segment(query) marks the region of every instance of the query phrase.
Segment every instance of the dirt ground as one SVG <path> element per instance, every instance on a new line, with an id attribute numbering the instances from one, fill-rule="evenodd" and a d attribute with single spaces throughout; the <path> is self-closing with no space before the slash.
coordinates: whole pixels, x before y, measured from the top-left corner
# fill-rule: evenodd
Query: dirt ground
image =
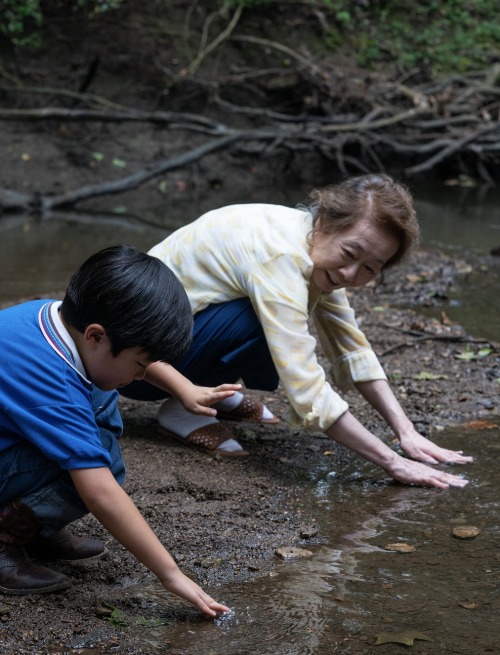
<path id="1" fill-rule="evenodd" d="M 350 456 L 323 436 L 289 428 L 284 422 L 274 427 L 236 424 L 233 431 L 252 455 L 240 461 L 213 457 L 162 437 L 156 431 L 157 404 L 122 401 L 125 428 L 122 445 L 128 473 L 125 488 L 180 566 L 217 597 L 217 585 L 267 574 L 277 562 L 275 549 L 284 546 L 312 547 L 323 541 L 314 517 L 301 507 L 300 498 L 314 471 L 340 466 Z M 440 313 L 466 269 L 498 264 L 470 252 L 459 259 L 437 252 L 420 252 L 402 267 L 391 273 L 382 288 L 357 292 L 351 296 L 361 324 L 384 365 L 397 395 L 419 430 L 439 440 L 439 427 L 498 414 L 499 351 L 480 359 L 461 360 L 455 357 L 466 349 L 465 332 Z M 119 606 L 121 590 L 152 579 L 151 574 L 101 529 L 92 516 L 73 525 L 74 532 L 100 537 L 106 542 L 108 553 L 93 569 L 75 569 L 54 562 L 53 566 L 71 576 L 73 586 L 63 593 L 36 597 L 0 597 L 0 652 L 8 655 L 78 652 L 141 653 L 140 647 L 110 620 L 111 608 Z M 165 142 L 156 128 L 136 125 L 108 126 L 12 122 L 0 124 L 3 165 L 0 186 L 18 190 L 59 192 L 119 174 L 112 157 L 118 157 L 131 168 L 175 148 L 181 137 L 171 132 Z M 293 188 L 298 175 L 308 175 L 319 185 L 327 175 L 318 160 L 295 162 L 285 170 L 274 161 L 256 162 L 247 154 L 235 158 L 209 157 L 201 164 L 152 182 L 120 199 L 132 213 L 169 204 L 188 207 L 194 193 L 201 208 L 228 203 L 274 186 Z M 61 40 L 57 61 L 52 49 L 38 58 L 10 60 L 2 72 L 28 83 L 75 88 L 75 78 L 86 68 L 98 35 L 92 34 L 85 46 Z M 105 64 L 98 92 L 140 107 L 141 88 L 136 74 L 133 90 L 126 88 L 119 61 L 129 71 L 136 52 L 132 47 Z M 392 440 L 383 424 L 358 396 L 346 396 L 354 414 L 381 438 Z M 287 402 L 280 390 L 275 394 L 259 395 L 277 415 L 283 416 Z M 125 609 L 140 616 L 148 610 L 131 596 Z M 117 202 L 106 197 L 89 208 L 108 212 Z M 173 615 L 184 618 L 197 612 L 174 604 Z M 418 309 L 433 306 L 436 318 L 425 318 Z M 143 103 L 152 97 L 145 83 Z M 98 152 L 106 155 L 102 161 L 92 155 Z M 428 371 L 436 376 L 419 376 Z M 72 55 L 65 59 L 71 45 Z"/>
<path id="2" fill-rule="evenodd" d="M 242 461 L 216 458 L 160 436 L 156 430 L 157 403 L 121 402 L 125 426 L 123 450 L 128 472 L 125 488 L 180 566 L 217 597 L 217 586 L 267 574 L 277 563 L 276 549 L 285 546 L 313 548 L 323 541 L 313 516 L 300 504 L 312 475 L 319 470 L 333 469 L 348 462 L 351 456 L 321 435 L 291 429 L 283 422 L 275 427 L 237 424 L 233 430 L 252 455 Z M 441 320 L 422 317 L 418 310 L 419 299 L 440 307 L 458 280 L 466 262 L 435 252 L 418 252 L 410 262 L 393 273 L 381 289 L 358 291 L 351 297 L 361 323 L 384 364 L 399 398 L 420 431 L 439 441 L 439 427 L 498 415 L 498 379 L 500 375 L 500 358 L 497 352 L 484 358 L 466 361 L 454 357 L 465 350 L 464 333 L 460 326 L 444 324 Z M 13 654 L 97 652 L 143 653 L 127 632 L 109 620 L 114 607 L 138 617 L 148 614 L 148 605 L 132 594 L 123 599 L 122 590 L 151 581 L 153 576 L 108 535 L 91 516 L 72 525 L 75 533 L 98 536 L 105 541 L 109 553 L 92 569 L 77 568 L 55 563 L 51 566 L 70 575 L 73 586 L 60 594 L 35 597 L 1 597 L 0 602 L 0 653 Z M 392 440 L 383 424 L 355 393 L 347 396 L 354 414 L 381 438 Z M 281 392 L 261 396 L 277 415 L 283 415 L 287 402 Z M 196 620 L 197 611 L 173 602 L 172 617 Z M 414 309 L 396 308 L 399 302 L 406 304 L 416 302 Z M 437 379 L 425 379 L 422 372 L 431 372 Z M 412 335 L 424 332 L 430 338 L 422 339 Z M 480 265 L 471 254 L 469 264 Z"/>

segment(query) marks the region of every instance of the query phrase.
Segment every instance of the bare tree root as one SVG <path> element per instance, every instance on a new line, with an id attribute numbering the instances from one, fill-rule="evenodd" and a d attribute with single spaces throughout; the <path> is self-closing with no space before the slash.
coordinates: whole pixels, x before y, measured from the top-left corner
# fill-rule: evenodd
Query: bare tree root
<path id="1" fill-rule="evenodd" d="M 387 170 L 406 178 L 443 169 L 489 184 L 498 183 L 500 166 L 500 65 L 486 70 L 411 86 L 412 70 L 403 79 L 390 80 L 380 74 L 350 77 L 333 69 L 331 63 L 316 61 L 305 48 L 296 48 L 267 39 L 235 33 L 243 11 L 240 6 L 227 20 L 225 25 L 212 39 L 209 34 L 213 16 L 207 17 L 195 57 L 172 72 L 157 59 L 158 71 L 163 74 L 169 94 L 175 94 L 178 105 L 184 96 L 197 111 L 145 111 L 125 106 L 98 95 L 39 86 L 23 87 L 20 81 L 0 72 L 8 82 L 0 86 L 0 90 L 8 101 L 0 111 L 0 121 L 118 122 L 141 122 L 161 125 L 163 129 L 200 135 L 201 141 L 197 147 L 161 161 L 145 162 L 144 168 L 119 180 L 92 185 L 55 195 L 39 193 L 33 196 L 9 189 L 0 189 L 0 210 L 43 212 L 53 208 L 73 205 L 93 197 L 130 191 L 161 174 L 190 164 L 213 152 L 235 148 L 263 157 L 283 151 L 287 153 L 313 151 L 329 161 L 342 174 Z M 246 49 L 245 60 L 259 60 L 259 67 L 239 67 L 230 63 L 218 69 L 217 78 L 211 79 L 206 60 L 230 43 L 237 43 Z M 38 107 L 29 100 L 49 95 L 54 105 Z M 266 57 L 251 57 L 256 49 Z"/>

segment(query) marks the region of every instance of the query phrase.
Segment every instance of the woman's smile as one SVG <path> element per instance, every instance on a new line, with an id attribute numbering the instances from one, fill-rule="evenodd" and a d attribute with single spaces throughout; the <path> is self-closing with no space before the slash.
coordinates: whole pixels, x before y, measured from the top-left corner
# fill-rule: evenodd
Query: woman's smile
<path id="1" fill-rule="evenodd" d="M 327 293 L 337 289 L 348 287 L 360 287 L 365 285 L 375 278 L 381 271 L 386 263 L 397 251 L 398 245 L 396 237 L 382 227 L 374 225 L 367 220 L 360 220 L 351 227 L 341 232 L 323 232 L 320 227 L 314 231 L 310 254 L 313 264 L 311 282 L 322 292 Z"/>

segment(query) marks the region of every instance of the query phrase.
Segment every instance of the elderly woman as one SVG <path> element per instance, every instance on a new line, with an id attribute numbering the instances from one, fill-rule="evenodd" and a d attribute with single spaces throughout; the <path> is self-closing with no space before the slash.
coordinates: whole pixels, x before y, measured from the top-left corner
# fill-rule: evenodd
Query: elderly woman
<path id="1" fill-rule="evenodd" d="M 418 240 L 419 230 L 412 199 L 406 188 L 385 174 L 354 177 L 338 184 L 312 191 L 310 204 L 295 209 L 269 204 L 241 204 L 210 211 L 157 244 L 149 253 L 161 259 L 175 272 L 186 289 L 194 315 L 194 342 L 189 353 L 174 366 L 194 384 L 211 387 L 242 379 L 247 389 L 275 390 L 280 381 L 290 403 L 287 419 L 292 426 L 321 432 L 384 469 L 391 477 L 406 483 L 427 484 L 443 488 L 467 484 L 463 478 L 426 465 L 441 462 L 461 464 L 472 460 L 459 452 L 443 449 L 418 433 L 393 394 L 381 365 L 357 323 L 344 290 L 359 287 L 381 278 L 385 270 L 397 264 Z M 180 375 L 173 369 L 157 363 L 149 368 L 145 379 L 154 386 L 141 382 L 123 390 L 125 395 L 145 399 L 159 399 L 158 388 L 182 390 L 162 404 L 158 418 L 161 427 L 186 443 L 225 455 L 247 455 L 226 423 L 220 423 L 217 418 L 273 423 L 279 420 L 263 405 L 236 392 L 209 409 L 196 403 L 191 382 L 172 383 L 172 376 Z M 409 460 L 401 456 L 370 432 L 350 413 L 347 402 L 334 390 L 316 355 L 317 340 L 310 330 L 309 320 L 313 319 L 319 341 L 331 366 L 331 378 L 340 391 L 356 388 L 392 428 Z"/>

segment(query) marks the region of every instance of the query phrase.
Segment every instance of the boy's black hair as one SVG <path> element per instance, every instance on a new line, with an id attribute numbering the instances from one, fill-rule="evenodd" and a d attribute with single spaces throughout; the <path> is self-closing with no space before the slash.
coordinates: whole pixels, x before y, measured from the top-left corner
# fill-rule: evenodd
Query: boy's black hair
<path id="1" fill-rule="evenodd" d="M 112 355 L 117 356 L 124 348 L 139 347 L 153 361 L 173 362 L 186 353 L 191 344 L 193 323 L 192 313 L 187 294 L 175 274 L 162 262 L 158 259 L 127 245 L 119 245 L 106 248 L 96 253 L 84 262 L 71 278 L 61 308 L 62 318 L 82 334 L 89 324 L 98 323 L 104 327 L 111 344 Z"/>

